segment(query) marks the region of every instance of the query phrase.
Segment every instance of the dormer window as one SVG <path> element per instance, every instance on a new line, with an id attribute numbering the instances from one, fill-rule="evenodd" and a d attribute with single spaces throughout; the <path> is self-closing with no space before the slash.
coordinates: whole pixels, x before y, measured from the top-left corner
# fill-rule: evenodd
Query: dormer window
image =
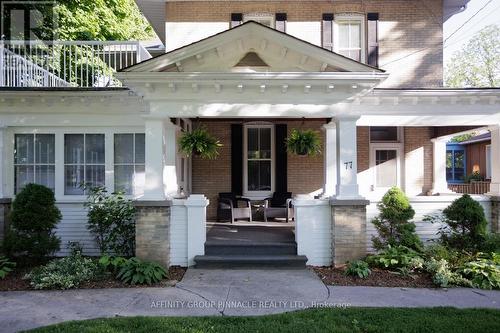
<path id="1" fill-rule="evenodd" d="M 354 14 L 335 14 L 335 21 L 333 26 L 334 44 L 334 52 L 338 53 L 357 61 L 365 62 L 365 29 L 364 25 L 365 19 L 364 15 Z"/>
<path id="2" fill-rule="evenodd" d="M 274 14 L 266 13 L 249 13 L 243 15 L 243 21 L 245 22 L 250 21 L 254 21 L 267 26 L 271 28 L 275 28 L 275 16 Z"/>

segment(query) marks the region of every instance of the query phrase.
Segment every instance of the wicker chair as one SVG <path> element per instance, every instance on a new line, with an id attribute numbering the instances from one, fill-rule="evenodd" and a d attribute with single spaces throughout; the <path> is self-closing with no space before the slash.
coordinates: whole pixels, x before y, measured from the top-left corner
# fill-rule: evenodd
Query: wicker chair
<path id="1" fill-rule="evenodd" d="M 220 192 L 219 195 L 217 213 L 217 222 L 225 221 L 229 221 L 232 223 L 237 220 L 243 219 L 247 219 L 252 223 L 252 217 L 251 204 L 250 199 L 245 198 L 241 197 L 237 197 L 234 193 L 228 192 Z M 240 201 L 244 203 L 243 207 L 239 206 Z"/>
<path id="2" fill-rule="evenodd" d="M 270 219 L 275 218 L 285 218 L 287 223 L 293 219 L 294 213 L 292 203 L 292 192 L 274 192 L 273 196 L 265 199 L 264 214 L 264 218 L 266 222 Z"/>

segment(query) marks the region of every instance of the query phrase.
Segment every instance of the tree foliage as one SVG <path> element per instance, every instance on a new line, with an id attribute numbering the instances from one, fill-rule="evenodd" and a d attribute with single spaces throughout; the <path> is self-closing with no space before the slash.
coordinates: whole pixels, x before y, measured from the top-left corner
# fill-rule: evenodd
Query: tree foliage
<path id="1" fill-rule="evenodd" d="M 445 85 L 451 87 L 459 88 L 468 87 L 496 87 L 500 86 L 500 27 L 496 25 L 491 25 L 486 27 L 474 35 L 467 45 L 461 50 L 455 53 L 446 67 L 445 74 Z"/>
<path id="2" fill-rule="evenodd" d="M 56 31 L 41 31 L 41 35 L 51 36 L 55 35 L 57 39 L 64 40 L 95 40 L 99 41 L 114 40 L 118 41 L 131 40 L 140 40 L 149 39 L 154 36 L 152 28 L 139 10 L 134 0 L 56 0 L 56 5 L 53 9 L 57 16 L 57 24 Z"/>

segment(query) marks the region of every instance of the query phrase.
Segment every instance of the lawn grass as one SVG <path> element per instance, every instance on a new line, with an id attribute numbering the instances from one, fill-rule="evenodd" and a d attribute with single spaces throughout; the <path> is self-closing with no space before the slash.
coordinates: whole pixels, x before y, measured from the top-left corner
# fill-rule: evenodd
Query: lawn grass
<path id="1" fill-rule="evenodd" d="M 401 308 L 350 308 L 346 309 L 311 309 L 290 313 L 257 317 L 127 317 L 68 322 L 37 329 L 32 332 L 104 332 L 108 333 L 121 332 L 183 332 L 188 333 L 219 332 L 223 333 L 284 332 L 378 332 L 384 333 L 391 332 L 451 332 L 455 333 L 466 332 L 500 332 L 500 310 L 482 309 L 426 308 L 413 309 Z"/>

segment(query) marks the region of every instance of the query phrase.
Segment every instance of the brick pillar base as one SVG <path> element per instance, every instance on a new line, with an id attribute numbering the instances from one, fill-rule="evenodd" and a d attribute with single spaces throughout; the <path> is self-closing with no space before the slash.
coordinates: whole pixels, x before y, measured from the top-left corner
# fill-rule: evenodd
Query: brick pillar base
<path id="1" fill-rule="evenodd" d="M 170 202 L 164 201 L 138 201 L 134 203 L 136 210 L 136 256 L 143 260 L 153 261 L 162 265 L 167 269 L 170 265 L 170 213 L 171 211 Z"/>
<path id="2" fill-rule="evenodd" d="M 491 199 L 491 232 L 494 233 L 500 233 L 500 197 L 496 196 L 492 196 Z"/>
<path id="3" fill-rule="evenodd" d="M 366 244 L 366 207 L 370 202 L 366 200 L 338 200 L 332 199 L 330 203 L 332 207 L 332 236 L 333 266 L 344 265 L 347 261 L 357 260 L 367 255 Z"/>
<path id="4" fill-rule="evenodd" d="M 0 240 L 3 240 L 5 236 L 9 226 L 10 222 L 11 200 L 10 198 L 0 198 Z"/>

